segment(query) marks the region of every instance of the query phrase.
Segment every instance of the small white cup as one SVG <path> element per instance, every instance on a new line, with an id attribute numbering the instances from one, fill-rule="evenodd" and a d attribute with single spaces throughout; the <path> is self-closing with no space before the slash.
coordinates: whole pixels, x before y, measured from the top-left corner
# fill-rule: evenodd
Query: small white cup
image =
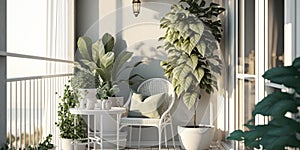
<path id="1" fill-rule="evenodd" d="M 102 101 L 101 100 L 97 100 L 97 102 L 95 104 L 95 108 L 100 109 L 101 111 L 102 107 Z"/>
<path id="2" fill-rule="evenodd" d="M 106 110 L 110 110 L 111 108 L 111 104 L 112 104 L 111 100 L 107 100 L 105 104 L 105 108 Z"/>

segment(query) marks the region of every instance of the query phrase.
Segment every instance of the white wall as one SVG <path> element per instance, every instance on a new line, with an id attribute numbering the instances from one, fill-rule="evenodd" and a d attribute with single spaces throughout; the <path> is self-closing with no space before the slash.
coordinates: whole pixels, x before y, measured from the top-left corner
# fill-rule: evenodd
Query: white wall
<path id="1" fill-rule="evenodd" d="M 95 16 L 94 12 L 99 14 L 99 20 L 92 23 L 87 23 L 92 26 L 85 31 L 85 35 L 91 36 L 95 41 L 97 36 L 101 36 L 107 32 L 113 35 L 117 38 L 117 42 L 116 49 L 119 51 L 125 50 L 133 52 L 134 56 L 130 63 L 142 60 L 148 61 L 125 75 L 123 76 L 128 76 L 130 74 L 138 73 L 147 78 L 159 77 L 164 78 L 163 74 L 163 70 L 160 66 L 160 60 L 166 59 L 166 53 L 161 49 L 155 48 L 160 45 L 158 38 L 164 34 L 164 30 L 159 28 L 160 20 L 170 9 L 171 4 L 177 2 L 173 0 L 166 0 L 162 2 L 158 0 L 143 0 L 142 3 L 141 11 L 138 17 L 135 17 L 132 11 L 132 0 L 100 0 L 97 2 L 93 1 L 83 1 L 90 4 L 84 4 L 87 5 L 99 5 L 98 9 L 94 9 L 94 11 L 90 9 L 85 12 L 81 10 L 81 16 L 83 17 Z M 197 118 L 199 123 L 211 123 L 216 120 L 217 114 L 213 116 L 210 106 L 216 109 L 221 108 L 223 106 L 211 105 L 208 104 L 217 101 L 216 95 L 210 97 L 208 95 L 203 96 L 198 108 L 198 116 Z M 173 110 L 174 129 L 177 134 L 177 125 L 183 125 L 188 123 L 192 118 L 193 110 L 189 111 L 181 101 L 177 101 Z M 142 140 L 153 141 L 157 139 L 157 131 L 150 128 L 148 128 L 142 131 Z M 128 97 L 128 86 L 122 84 L 120 96 Z M 86 29 L 77 28 L 81 32 Z M 76 22 L 84 24 L 86 22 Z M 216 110 L 214 112 L 218 113 L 220 111 Z"/>

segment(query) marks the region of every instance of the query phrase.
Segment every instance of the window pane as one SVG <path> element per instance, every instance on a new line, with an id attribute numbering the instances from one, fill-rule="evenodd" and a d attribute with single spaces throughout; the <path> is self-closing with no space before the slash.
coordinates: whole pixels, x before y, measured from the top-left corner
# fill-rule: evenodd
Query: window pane
<path id="1" fill-rule="evenodd" d="M 239 79 L 238 82 L 238 91 L 239 107 L 240 111 L 238 112 L 240 113 L 239 120 L 240 120 L 239 123 L 240 129 L 246 129 L 244 125 L 248 120 L 252 119 L 252 110 L 254 109 L 255 101 L 255 80 L 253 79 Z"/>
<path id="2" fill-rule="evenodd" d="M 254 75 L 255 73 L 255 22 L 255 1 L 253 0 L 242 0 L 240 4 L 239 11 L 240 9 L 239 28 L 239 38 L 240 36 L 238 55 L 238 73 L 243 74 L 249 74 Z"/>
<path id="3" fill-rule="evenodd" d="M 271 68 L 284 65 L 284 0 L 269 0 L 268 3 L 268 33 L 269 33 L 268 37 L 269 55 L 268 54 L 269 60 L 268 64 L 269 68 Z"/>
<path id="4" fill-rule="evenodd" d="M 47 16 L 46 18 L 47 13 L 46 0 L 7 0 L 7 51 L 13 53 L 17 53 L 29 55 L 42 56 L 46 56 L 46 22 Z"/>
<path id="5" fill-rule="evenodd" d="M 72 74 L 73 72 L 73 64 L 71 63 L 57 62 L 53 62 L 41 60 L 30 59 L 22 58 L 8 57 L 7 60 L 7 77 L 10 78 L 26 77 L 35 76 L 53 75 L 58 74 Z"/>

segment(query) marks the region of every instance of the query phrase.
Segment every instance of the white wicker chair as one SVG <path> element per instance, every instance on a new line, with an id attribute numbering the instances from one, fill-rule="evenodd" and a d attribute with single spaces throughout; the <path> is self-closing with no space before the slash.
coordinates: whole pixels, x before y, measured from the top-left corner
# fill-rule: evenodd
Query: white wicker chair
<path id="1" fill-rule="evenodd" d="M 138 92 L 144 95 L 153 95 L 161 93 L 167 93 L 169 96 L 169 105 L 165 112 L 162 114 L 160 119 L 138 118 L 121 118 L 121 125 L 120 130 L 124 127 L 129 126 L 130 128 L 129 141 L 130 139 L 130 145 L 131 147 L 132 130 L 132 126 L 136 126 L 139 127 L 139 136 L 138 147 L 140 147 L 141 129 L 142 126 L 152 126 L 157 128 L 158 129 L 159 145 L 159 150 L 161 149 L 161 134 L 163 129 L 164 129 L 165 141 L 165 145 L 167 148 L 167 143 L 166 126 L 170 124 L 171 130 L 172 138 L 174 149 L 175 147 L 174 134 L 173 130 L 172 119 L 170 113 L 170 111 L 174 103 L 175 99 L 175 94 L 172 85 L 168 80 L 160 78 L 152 78 L 147 80 L 140 84 L 137 90 L 137 92 Z M 129 98 L 129 99 L 124 106 L 128 108 L 131 98 Z M 131 96 L 132 92 L 130 95 Z"/>

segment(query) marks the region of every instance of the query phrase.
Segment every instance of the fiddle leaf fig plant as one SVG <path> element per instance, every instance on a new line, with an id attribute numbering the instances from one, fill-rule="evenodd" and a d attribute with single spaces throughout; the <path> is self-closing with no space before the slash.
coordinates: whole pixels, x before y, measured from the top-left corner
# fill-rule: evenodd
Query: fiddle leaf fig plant
<path id="1" fill-rule="evenodd" d="M 165 15 L 161 20 L 160 27 L 166 30 L 165 35 L 158 40 L 163 41 L 163 45 L 158 47 L 164 49 L 167 53 L 167 60 L 161 62 L 161 65 L 164 69 L 165 76 L 172 80 L 172 84 L 178 97 L 182 97 L 185 104 L 190 109 L 194 106 L 195 110 L 194 115 L 194 125 L 196 125 L 196 109 L 198 102 L 201 98 L 200 90 L 204 90 L 208 93 L 212 93 L 217 87 L 217 82 L 216 75 L 221 73 L 222 62 L 219 55 L 215 52 L 218 50 L 218 42 L 221 38 L 221 22 L 217 17 L 225 10 L 217 4 L 211 3 L 207 7 L 205 0 L 200 1 L 198 0 L 182 0 L 177 4 L 173 5 L 170 12 Z"/>
<path id="2" fill-rule="evenodd" d="M 257 104 L 252 112 L 252 119 L 248 121 L 245 125 L 248 129 L 247 131 L 237 130 L 231 133 L 227 139 L 232 140 L 240 141 L 244 141 L 244 143 L 247 147 L 252 148 L 272 150 L 274 149 L 283 150 L 289 147 L 300 148 L 300 122 L 299 118 L 300 96 L 300 85 L 296 83 L 300 83 L 300 57 L 296 58 L 291 66 L 273 68 L 265 72 L 263 77 L 271 82 L 283 85 L 288 88 L 290 88 L 289 92 L 274 92 L 270 94 Z M 255 118 L 260 115 L 270 118 L 270 120 L 267 124 L 261 125 L 255 125 Z M 294 114 L 295 118 L 290 118 L 285 115 L 288 113 Z"/>
<path id="3" fill-rule="evenodd" d="M 120 79 L 120 74 L 127 69 L 135 67 L 143 62 L 138 62 L 129 67 L 124 65 L 128 60 L 132 58 L 133 52 L 123 51 L 117 55 L 114 49 L 115 44 L 115 40 L 113 36 L 106 32 L 100 39 L 93 43 L 89 37 L 79 37 L 77 44 L 81 58 L 75 62 L 75 67 L 80 70 L 87 73 L 92 74 L 101 81 L 97 85 L 98 89 L 102 89 L 99 87 L 105 83 L 106 86 L 108 85 L 111 86 L 104 89 L 116 89 L 117 87 L 118 83 L 127 81 L 129 84 L 129 80 Z M 143 78 L 135 73 L 134 77 L 138 76 Z M 112 96 L 117 93 L 111 93 Z M 118 91 L 114 90 L 112 91 Z"/>

